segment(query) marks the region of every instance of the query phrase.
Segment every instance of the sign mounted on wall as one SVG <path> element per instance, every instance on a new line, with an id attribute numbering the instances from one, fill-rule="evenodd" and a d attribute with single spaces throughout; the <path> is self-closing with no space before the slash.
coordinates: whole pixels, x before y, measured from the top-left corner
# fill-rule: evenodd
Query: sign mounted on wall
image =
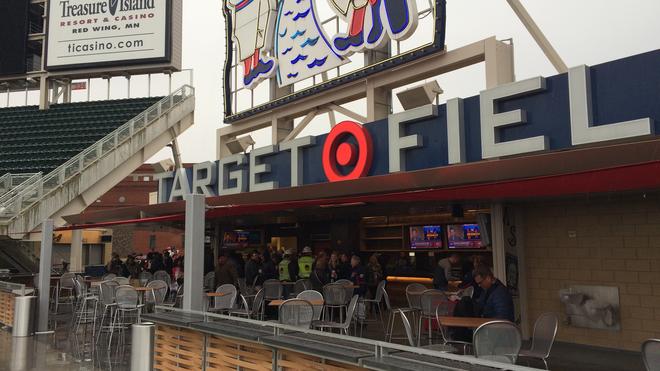
<path id="1" fill-rule="evenodd" d="M 446 0 L 438 0 L 429 3 L 430 8 L 419 11 L 414 0 L 227 0 L 224 9 L 227 27 L 227 56 L 224 75 L 225 105 L 225 122 L 232 122 L 262 111 L 311 95 L 322 90 L 342 85 L 444 50 Z M 276 77 L 279 88 L 291 86 L 294 93 L 241 110 L 233 102 L 238 99 L 237 92 L 243 88 L 254 89 L 270 77 Z M 391 46 L 389 42 L 398 42 L 408 40 L 411 44 L 404 48 Z M 379 58 L 358 58 L 371 51 L 379 51 Z M 302 89 L 296 89 L 291 85 L 307 80 Z M 423 18 L 425 27 L 419 26 Z M 336 29 L 330 32 L 332 23 Z M 347 68 L 338 68 L 350 64 Z M 322 78 L 309 79 L 315 76 Z"/>
<path id="2" fill-rule="evenodd" d="M 47 36 L 47 68 L 50 70 L 70 68 L 167 62 L 170 58 L 171 40 L 171 2 L 180 0 L 61 0 L 49 2 L 49 16 Z"/>

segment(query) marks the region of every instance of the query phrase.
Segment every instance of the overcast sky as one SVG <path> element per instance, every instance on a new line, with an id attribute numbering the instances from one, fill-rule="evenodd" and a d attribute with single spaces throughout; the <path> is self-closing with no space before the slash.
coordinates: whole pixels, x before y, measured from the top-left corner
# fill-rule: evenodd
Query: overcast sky
<path id="1" fill-rule="evenodd" d="M 592 65 L 660 48 L 660 22 L 656 19 L 660 12 L 660 0 L 565 0 L 541 1 L 522 0 L 524 4 L 569 67 L 584 64 Z M 222 1 L 214 0 L 185 0 L 184 4 L 183 27 L 183 67 L 194 69 L 194 83 L 196 90 L 196 102 L 195 125 L 180 136 L 179 143 L 184 162 L 200 162 L 216 159 L 216 131 L 221 125 L 223 117 L 221 75 L 224 62 L 225 41 L 224 20 L 221 9 Z M 512 38 L 515 46 L 515 72 L 518 80 L 540 75 L 549 76 L 557 73 L 519 21 L 505 0 L 448 0 L 446 44 L 449 50 L 495 35 L 499 40 Z M 485 87 L 483 66 L 476 66 L 437 79 L 445 92 L 444 98 L 465 97 L 475 95 Z M 303 134 L 320 134 L 328 131 L 328 126 L 314 122 Z M 257 141 L 257 147 L 270 144 L 269 134 L 263 132 L 254 136 Z M 151 160 L 171 158 L 171 153 L 167 150 L 161 152 Z"/>

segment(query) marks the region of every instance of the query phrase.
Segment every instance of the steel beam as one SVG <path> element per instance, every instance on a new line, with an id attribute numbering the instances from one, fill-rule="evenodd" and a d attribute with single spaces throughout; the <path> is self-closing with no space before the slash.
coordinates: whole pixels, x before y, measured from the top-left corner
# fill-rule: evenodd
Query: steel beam
<path id="1" fill-rule="evenodd" d="M 205 196 L 196 194 L 185 195 L 186 209 L 185 217 L 184 280 L 183 309 L 202 311 L 204 300 L 203 294 L 204 258 L 205 201 Z"/>
<path id="2" fill-rule="evenodd" d="M 39 288 L 38 323 L 37 332 L 48 332 L 48 325 L 50 290 L 50 283 L 52 262 L 53 232 L 54 223 L 52 219 L 47 219 L 42 222 L 42 238 L 40 252 L 40 259 L 39 278 L 38 282 Z"/>

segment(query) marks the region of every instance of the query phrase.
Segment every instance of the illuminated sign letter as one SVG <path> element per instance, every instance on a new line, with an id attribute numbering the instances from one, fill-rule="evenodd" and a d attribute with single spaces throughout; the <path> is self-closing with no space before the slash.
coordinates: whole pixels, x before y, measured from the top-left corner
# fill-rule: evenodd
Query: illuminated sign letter
<path id="1" fill-rule="evenodd" d="M 264 164 L 259 161 L 259 158 L 265 156 L 275 153 L 278 149 L 278 145 L 272 145 L 252 150 L 250 153 L 250 166 L 249 170 L 250 174 L 250 186 L 249 188 L 251 192 L 256 191 L 270 190 L 278 187 L 278 183 L 276 181 L 262 182 L 260 180 L 261 174 L 268 173 L 272 170 L 270 164 Z"/>
<path id="2" fill-rule="evenodd" d="M 175 171 L 175 174 L 171 192 L 170 194 L 169 201 L 170 202 L 183 199 L 185 195 L 192 193 L 190 191 L 187 174 L 185 169 L 181 168 Z"/>
<path id="3" fill-rule="evenodd" d="M 404 124 L 429 117 L 433 117 L 437 116 L 437 106 L 431 105 L 427 105 L 395 114 L 389 115 L 388 120 L 389 154 L 389 172 L 392 173 L 406 170 L 405 165 L 405 151 L 412 148 L 418 148 L 423 146 L 423 140 L 422 136 L 417 134 L 405 136 L 405 126 Z"/>
<path id="4" fill-rule="evenodd" d="M 590 71 L 589 67 L 583 65 L 570 69 L 568 74 L 569 80 L 570 111 L 571 127 L 571 139 L 573 145 L 577 145 L 646 135 L 653 134 L 653 129 L 652 120 L 648 118 L 639 119 L 635 120 L 604 125 L 595 126 L 593 121 L 592 104 Z"/>
<path id="5" fill-rule="evenodd" d="M 212 185 L 217 182 L 217 169 L 212 162 L 204 162 L 193 165 L 192 176 L 193 177 L 192 184 L 192 189 L 193 193 L 206 195 L 206 197 L 213 196 Z"/>
<path id="6" fill-rule="evenodd" d="M 464 113 L 463 99 L 455 98 L 447 101 L 446 105 L 447 111 L 447 129 L 448 151 L 448 164 L 454 164 L 466 162 L 465 138 Z"/>
<path id="7" fill-rule="evenodd" d="M 284 142 L 280 144 L 280 150 L 284 151 L 291 150 L 291 187 L 295 187 L 303 185 L 303 162 L 302 151 L 304 147 L 312 146 L 316 144 L 316 138 L 311 136 L 304 137 Z"/>
<path id="8" fill-rule="evenodd" d="M 225 157 L 219 160 L 218 169 L 218 195 L 228 195 L 246 192 L 248 183 L 248 170 L 244 167 L 247 163 L 247 156 L 243 154 L 237 154 L 231 156 Z M 240 170 L 227 171 L 227 167 L 234 164 L 238 166 Z M 229 183 L 232 179 L 236 181 L 236 186 L 230 188 Z"/>
<path id="9" fill-rule="evenodd" d="M 547 138 L 544 136 L 501 142 L 498 128 L 526 123 L 526 113 L 522 109 L 499 113 L 497 107 L 497 101 L 506 98 L 513 98 L 545 90 L 546 85 L 544 77 L 538 77 L 508 84 L 480 92 L 481 128 L 482 158 L 484 159 L 519 154 L 544 150 L 548 148 Z"/>

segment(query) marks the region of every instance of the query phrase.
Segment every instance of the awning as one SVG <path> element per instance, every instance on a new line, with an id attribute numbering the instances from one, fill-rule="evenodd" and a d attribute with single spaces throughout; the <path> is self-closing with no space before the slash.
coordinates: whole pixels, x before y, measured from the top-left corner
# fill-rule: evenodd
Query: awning
<path id="1" fill-rule="evenodd" d="M 491 200 L 517 200 L 542 197 L 550 197 L 644 190 L 657 190 L 660 186 L 660 160 L 645 163 L 579 172 L 570 174 L 541 176 L 521 179 L 437 188 L 410 190 L 363 195 L 266 202 L 258 202 L 239 204 L 222 204 L 226 197 L 217 197 L 207 198 L 206 219 L 272 212 L 281 210 L 320 207 L 330 207 L 334 205 L 350 205 L 362 203 L 399 203 L 425 201 L 445 202 Z M 148 209 L 152 214 L 167 210 L 168 214 L 151 217 L 109 220 L 87 223 L 80 223 L 57 229 L 64 230 L 106 227 L 127 224 L 180 221 L 185 219 L 185 202 L 177 202 L 166 204 L 149 206 Z M 86 213 L 71 217 L 66 217 L 67 220 L 84 220 Z M 124 211 L 129 215 L 137 211 L 134 207 Z M 383 176 L 399 178 L 407 173 Z M 96 221 L 104 215 L 93 215 Z"/>

